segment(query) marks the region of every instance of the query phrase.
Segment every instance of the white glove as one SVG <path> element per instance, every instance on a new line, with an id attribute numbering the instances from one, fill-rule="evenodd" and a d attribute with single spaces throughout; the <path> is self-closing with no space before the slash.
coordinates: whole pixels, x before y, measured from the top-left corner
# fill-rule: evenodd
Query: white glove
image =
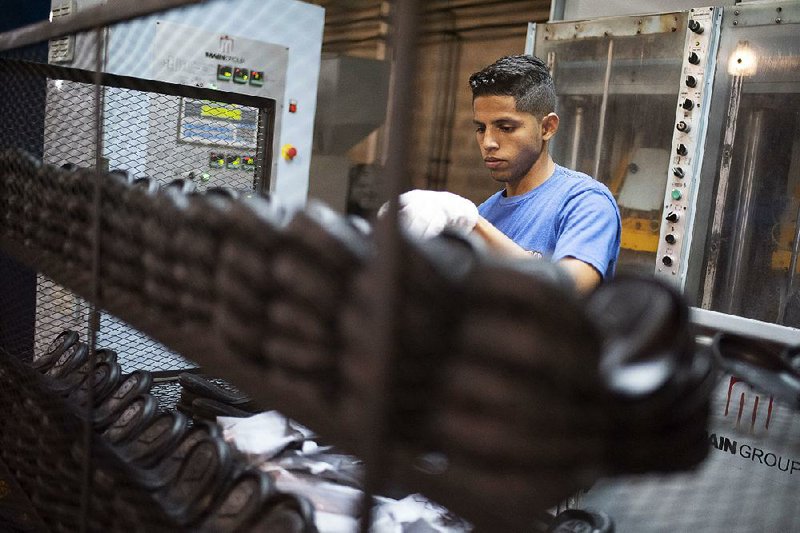
<path id="1" fill-rule="evenodd" d="M 479 216 L 477 208 L 470 200 L 449 192 L 422 190 L 417 189 L 399 195 L 399 218 L 400 226 L 413 236 L 420 238 L 430 238 L 440 234 L 444 230 L 453 230 L 466 234 L 472 231 L 478 220 Z M 383 217 L 388 210 L 388 204 L 384 204 L 379 211 L 378 216 Z"/>

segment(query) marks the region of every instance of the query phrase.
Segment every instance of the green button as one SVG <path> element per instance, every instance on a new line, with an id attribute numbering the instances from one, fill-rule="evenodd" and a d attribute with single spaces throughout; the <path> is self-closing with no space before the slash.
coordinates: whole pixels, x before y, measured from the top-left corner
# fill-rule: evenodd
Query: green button
<path id="1" fill-rule="evenodd" d="M 671 196 L 673 200 L 679 200 L 682 198 L 682 194 L 680 190 L 676 189 L 673 189 L 671 193 Z"/>

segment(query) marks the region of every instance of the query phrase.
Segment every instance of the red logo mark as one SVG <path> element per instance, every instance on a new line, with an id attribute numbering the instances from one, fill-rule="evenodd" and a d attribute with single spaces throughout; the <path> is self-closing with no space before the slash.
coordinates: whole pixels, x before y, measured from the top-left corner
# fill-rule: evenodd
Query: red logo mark
<path id="1" fill-rule="evenodd" d="M 735 383 L 741 383 L 746 386 L 752 393 L 752 388 L 739 378 L 732 376 L 730 379 L 724 415 L 728 417 L 730 410 L 731 399 L 735 397 L 733 393 Z M 760 397 L 759 395 L 755 395 L 752 406 L 752 413 L 750 417 L 750 433 L 754 433 L 758 416 Z M 743 414 L 745 410 L 746 398 L 746 391 L 742 391 L 739 396 L 738 407 L 738 411 L 736 421 L 736 427 L 739 428 Z M 766 418 L 763 429 L 768 430 L 773 410 L 773 397 L 770 395 Z"/>
<path id="2" fill-rule="evenodd" d="M 226 35 L 221 35 L 219 41 L 219 51 L 222 53 L 232 53 L 234 49 L 234 39 L 233 39 Z"/>

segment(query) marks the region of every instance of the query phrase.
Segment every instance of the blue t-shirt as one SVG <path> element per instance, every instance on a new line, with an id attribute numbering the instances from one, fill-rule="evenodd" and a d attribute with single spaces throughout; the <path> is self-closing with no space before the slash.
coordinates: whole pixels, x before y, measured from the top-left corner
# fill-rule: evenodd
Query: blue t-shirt
<path id="1" fill-rule="evenodd" d="M 550 257 L 553 262 L 568 257 L 572 257 L 591 265 L 606 279 L 613 276 L 620 248 L 621 222 L 616 202 L 606 186 L 587 175 L 556 165 L 554 172 L 545 182 L 525 194 L 506 198 L 504 190 L 496 193 L 479 206 L 478 213 L 524 249 L 534 254 Z"/>

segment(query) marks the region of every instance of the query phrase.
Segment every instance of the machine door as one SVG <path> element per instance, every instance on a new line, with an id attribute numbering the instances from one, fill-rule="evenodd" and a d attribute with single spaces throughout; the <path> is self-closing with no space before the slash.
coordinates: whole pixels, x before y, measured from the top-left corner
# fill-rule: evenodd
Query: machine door
<path id="1" fill-rule="evenodd" d="M 622 216 L 623 230 L 618 271 L 631 271 L 652 274 L 659 243 L 660 227 L 674 125 L 675 109 L 681 85 L 682 64 L 689 17 L 687 11 L 647 16 L 602 18 L 589 21 L 550 23 L 536 27 L 534 53 L 548 62 L 555 81 L 561 126 L 551 145 L 552 155 L 558 164 L 584 172 L 605 183 L 617 199 Z"/>
<path id="2" fill-rule="evenodd" d="M 716 177 L 716 185 L 698 211 L 705 209 L 709 222 L 699 230 L 707 233 L 696 238 L 690 263 L 697 269 L 699 301 L 702 308 L 795 327 L 800 327 L 800 179 L 800 3 L 743 6 L 725 11 L 724 15 L 703 175 Z"/>

